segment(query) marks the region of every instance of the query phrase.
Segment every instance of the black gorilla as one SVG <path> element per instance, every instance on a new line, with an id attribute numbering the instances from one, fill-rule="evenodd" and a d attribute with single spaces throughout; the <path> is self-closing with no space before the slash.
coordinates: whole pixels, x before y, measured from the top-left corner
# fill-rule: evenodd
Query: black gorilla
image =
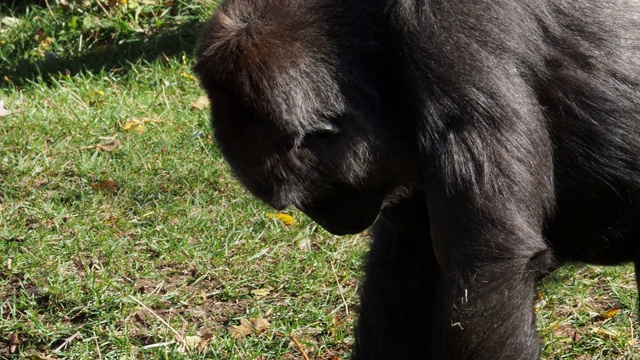
<path id="1" fill-rule="evenodd" d="M 535 281 L 566 261 L 582 261 L 600 264 L 640 263 L 640 1 L 618 0 L 223 0 L 199 39 L 196 70 L 212 104 L 213 126 L 219 147 L 241 181 L 256 196 L 276 208 L 296 206 L 333 234 L 356 233 L 372 226 L 373 242 L 367 259 L 354 359 L 538 359 L 539 346 L 535 331 L 533 307 Z"/>

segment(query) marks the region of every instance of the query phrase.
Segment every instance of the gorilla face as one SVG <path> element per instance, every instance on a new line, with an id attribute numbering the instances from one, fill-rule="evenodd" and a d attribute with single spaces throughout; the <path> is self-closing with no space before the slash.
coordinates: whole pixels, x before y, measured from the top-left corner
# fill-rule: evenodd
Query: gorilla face
<path id="1" fill-rule="evenodd" d="M 294 113 L 306 113 L 307 117 L 300 119 L 281 111 L 274 113 L 253 107 L 231 92 L 212 89 L 209 93 L 212 101 L 212 121 L 215 131 L 215 137 L 224 155 L 239 179 L 253 194 L 274 208 L 281 209 L 291 205 L 297 207 L 333 234 L 357 233 L 369 227 L 374 221 L 384 203 L 399 185 L 393 174 L 396 161 L 390 161 L 390 132 L 381 131 L 382 119 L 373 110 L 379 107 L 376 103 L 373 94 L 353 89 L 349 96 L 359 95 L 360 106 L 351 106 L 348 100 L 334 103 L 332 108 L 325 107 L 322 113 L 297 108 Z M 347 99 L 341 93 L 304 98 L 304 105 L 316 105 L 330 98 Z"/>

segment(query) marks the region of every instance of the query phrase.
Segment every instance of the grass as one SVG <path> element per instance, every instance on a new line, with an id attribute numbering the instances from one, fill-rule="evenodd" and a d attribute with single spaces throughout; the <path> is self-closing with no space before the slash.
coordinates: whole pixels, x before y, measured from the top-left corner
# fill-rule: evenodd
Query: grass
<path id="1" fill-rule="evenodd" d="M 250 197 L 235 181 L 211 140 L 207 111 L 190 105 L 203 95 L 190 71 L 196 32 L 216 4 L 205 1 L 68 1 L 55 4 L 51 1 L 0 7 L 0 99 L 13 114 L 0 118 L 0 341 L 0 359 L 44 358 L 69 359 L 115 359 L 144 358 L 179 359 L 301 359 L 303 351 L 312 359 L 346 359 L 353 341 L 352 326 L 357 308 L 357 288 L 361 257 L 366 248 L 366 236 L 336 237 L 328 234 L 299 212 L 288 212 L 296 220 L 291 226 L 272 216 L 273 211 Z M 541 285 L 537 311 L 545 359 L 633 359 L 638 348 L 635 286 L 631 267 L 570 266 L 554 274 Z M 269 330 L 234 341 L 227 328 L 252 317 L 269 320 Z M 144 122 L 144 131 L 124 130 L 133 121 Z M 188 337 L 193 346 L 185 348 L 179 341 Z"/>

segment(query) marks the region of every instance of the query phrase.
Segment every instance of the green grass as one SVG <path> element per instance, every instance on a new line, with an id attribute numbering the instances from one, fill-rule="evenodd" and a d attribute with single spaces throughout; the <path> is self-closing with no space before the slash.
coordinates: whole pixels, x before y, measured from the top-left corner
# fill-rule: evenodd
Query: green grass
<path id="1" fill-rule="evenodd" d="M 312 359 L 347 358 L 353 339 L 352 324 L 356 315 L 360 259 L 367 246 L 365 236 L 332 237 L 299 212 L 289 211 L 297 223 L 288 226 L 269 216 L 273 211 L 252 198 L 237 184 L 211 140 L 207 112 L 190 106 L 202 93 L 190 70 L 196 32 L 215 4 L 205 1 L 68 1 L 69 6 L 0 6 L 0 98 L 13 113 L 0 120 L 0 358 L 20 359 L 38 355 L 66 359 L 201 359 L 300 359 L 303 355 L 294 338 Z M 633 349 L 638 350 L 638 327 L 630 334 L 637 310 L 632 268 L 603 268 L 567 267 L 545 281 L 541 288 L 538 314 L 545 359 L 632 359 Z M 270 329 L 241 341 L 231 339 L 227 327 L 256 316 L 270 321 Z M 182 337 L 214 335 L 204 347 L 183 351 L 171 327 Z M 148 119 L 143 133 L 124 130 L 126 123 L 134 119 Z M 118 140 L 119 146 L 111 151 L 98 150 L 96 145 Z M 600 317 L 613 307 L 621 309 L 610 319 Z M 19 340 L 14 351 L 10 351 L 14 334 Z"/>

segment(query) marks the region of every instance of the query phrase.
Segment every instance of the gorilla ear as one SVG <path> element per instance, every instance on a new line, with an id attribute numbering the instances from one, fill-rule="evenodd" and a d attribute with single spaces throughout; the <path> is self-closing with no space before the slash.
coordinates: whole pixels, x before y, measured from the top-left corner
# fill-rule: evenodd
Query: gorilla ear
<path id="1" fill-rule="evenodd" d="M 328 135 L 336 135 L 340 134 L 340 129 L 336 126 L 333 124 L 327 123 L 323 123 L 312 129 L 311 133 L 325 134 Z"/>
<path id="2" fill-rule="evenodd" d="M 341 131 L 336 125 L 329 123 L 323 123 L 316 126 L 307 131 L 298 141 L 297 146 L 303 148 L 308 147 L 312 147 L 318 144 L 335 138 L 340 135 Z"/>

